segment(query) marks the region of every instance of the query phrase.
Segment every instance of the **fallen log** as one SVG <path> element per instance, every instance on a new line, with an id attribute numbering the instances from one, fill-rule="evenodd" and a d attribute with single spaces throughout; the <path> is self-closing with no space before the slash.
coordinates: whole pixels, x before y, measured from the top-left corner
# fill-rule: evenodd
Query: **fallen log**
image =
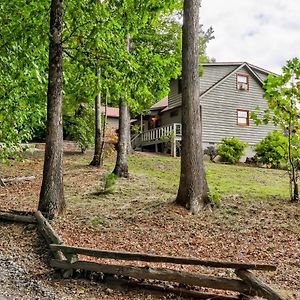
<path id="1" fill-rule="evenodd" d="M 135 261 L 156 262 L 169 263 L 187 265 L 196 265 L 219 268 L 247 269 L 257 270 L 272 271 L 276 270 L 276 266 L 268 264 L 251 264 L 245 263 L 225 262 L 202 260 L 195 258 L 177 257 L 167 256 L 163 256 L 141 253 L 112 251 L 104 250 L 92 249 L 80 247 L 75 247 L 63 245 L 57 245 L 53 244 L 49 246 L 52 250 L 61 251 L 65 254 L 79 254 L 99 258 L 105 258 L 123 260 Z"/>
<path id="2" fill-rule="evenodd" d="M 58 269 L 69 269 L 78 270 L 78 269 L 91 271 L 130 277 L 138 279 L 149 279 L 173 282 L 202 287 L 224 290 L 234 291 L 248 295 L 251 295 L 251 290 L 243 281 L 235 279 L 230 279 L 185 272 L 167 269 L 163 269 L 148 267 L 142 267 L 128 266 L 105 264 L 83 261 L 77 261 L 73 263 L 53 259 L 49 262 L 51 266 Z"/>
<path id="3" fill-rule="evenodd" d="M 14 222 L 31 223 L 33 224 L 36 223 L 36 220 L 34 216 L 28 215 L 21 215 L 5 212 L 0 212 L 0 220 L 10 221 Z"/>
<path id="4" fill-rule="evenodd" d="M 22 177 L 8 178 L 6 179 L 2 178 L 1 182 L 5 184 L 9 183 L 13 183 L 25 181 L 31 181 L 35 180 L 36 177 L 34 176 L 24 176 Z"/>
<path id="5" fill-rule="evenodd" d="M 276 292 L 263 282 L 259 279 L 255 277 L 252 273 L 246 270 L 236 270 L 235 272 L 237 276 L 241 278 L 249 287 L 252 291 L 255 291 L 257 296 L 263 297 L 269 300 L 287 300 Z"/>

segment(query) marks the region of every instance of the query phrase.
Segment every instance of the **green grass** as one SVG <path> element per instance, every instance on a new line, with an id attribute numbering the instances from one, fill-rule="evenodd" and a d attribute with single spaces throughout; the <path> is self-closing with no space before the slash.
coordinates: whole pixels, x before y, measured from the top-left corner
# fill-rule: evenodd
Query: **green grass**
<path id="1" fill-rule="evenodd" d="M 288 177 L 286 171 L 252 167 L 237 165 L 230 165 L 218 163 L 205 162 L 206 174 L 209 186 L 212 190 L 216 190 L 223 196 L 237 195 L 245 200 L 289 198 Z M 157 155 L 149 156 L 144 157 L 134 156 L 129 158 L 129 168 L 132 173 L 145 174 L 150 182 L 157 188 L 166 192 L 172 193 L 176 193 L 179 181 L 180 163 L 179 159 L 166 156 Z"/>
<path id="2" fill-rule="evenodd" d="M 141 154 L 137 153 L 129 157 L 129 179 L 118 178 L 115 184 L 114 192 L 109 194 L 99 193 L 99 188 L 103 187 L 103 174 L 112 171 L 114 167 L 114 159 L 106 160 L 103 169 L 95 169 L 87 166 L 87 161 L 80 157 L 79 161 L 70 160 L 66 168 L 67 176 L 65 181 L 66 191 L 66 197 L 70 209 L 77 215 L 76 222 L 83 222 L 101 229 L 112 226 L 118 228 L 124 227 L 127 223 L 139 218 L 146 219 L 161 212 L 161 207 L 166 207 L 175 200 L 178 191 L 180 168 L 180 158 L 173 158 L 169 156 L 150 154 Z M 261 206 L 263 202 L 269 205 L 281 203 L 288 203 L 289 192 L 287 172 L 280 170 L 274 170 L 236 165 L 228 165 L 217 163 L 205 162 L 205 167 L 210 190 L 217 195 L 221 196 L 219 212 L 221 219 L 236 220 L 243 209 L 241 203 L 248 203 L 244 207 Z"/>

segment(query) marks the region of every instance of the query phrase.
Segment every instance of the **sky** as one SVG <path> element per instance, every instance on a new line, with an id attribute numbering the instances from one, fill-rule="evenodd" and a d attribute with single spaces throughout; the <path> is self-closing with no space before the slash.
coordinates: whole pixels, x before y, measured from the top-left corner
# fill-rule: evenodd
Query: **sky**
<path id="1" fill-rule="evenodd" d="M 207 56 L 215 58 L 217 62 L 247 62 L 277 73 L 281 73 L 281 67 L 286 64 L 286 61 L 296 56 L 300 57 L 300 0 L 250 0 L 246 1 L 234 0 L 202 0 L 201 12 L 201 22 L 206 30 L 211 25 L 214 30 L 214 35 L 215 39 L 209 42 L 207 49 Z"/>

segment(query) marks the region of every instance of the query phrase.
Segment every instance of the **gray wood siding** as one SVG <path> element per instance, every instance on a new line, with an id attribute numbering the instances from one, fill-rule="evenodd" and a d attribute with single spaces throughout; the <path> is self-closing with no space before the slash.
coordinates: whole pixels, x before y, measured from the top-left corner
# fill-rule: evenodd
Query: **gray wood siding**
<path id="1" fill-rule="evenodd" d="M 254 69 L 254 72 L 260 77 L 262 81 L 264 81 L 268 75 L 263 72 L 262 72 L 258 70 Z"/>
<path id="2" fill-rule="evenodd" d="M 170 91 L 168 99 L 168 106 L 171 107 L 178 105 L 181 105 L 182 98 L 182 94 L 180 93 L 179 95 L 178 90 L 178 81 L 177 79 L 175 80 L 171 80 L 170 85 Z"/>
<path id="3" fill-rule="evenodd" d="M 167 111 L 163 113 L 162 114 L 161 116 L 162 126 L 167 125 L 174 123 L 181 123 L 181 109 L 180 107 L 172 110 Z M 171 117 L 171 112 L 175 110 L 178 110 L 178 115 L 176 116 Z"/>
<path id="4" fill-rule="evenodd" d="M 237 109 L 255 111 L 256 107 L 260 106 L 262 112 L 267 107 L 267 103 L 263 98 L 263 90 L 259 82 L 246 67 L 237 71 L 216 87 L 201 98 L 203 125 L 203 142 L 212 144 L 220 142 L 222 138 L 235 136 L 241 140 L 246 142 L 250 145 L 254 145 L 267 135 L 268 132 L 276 128 L 271 124 L 256 126 L 251 119 L 249 126 L 241 126 L 237 125 Z M 200 87 L 202 92 L 238 67 L 239 66 L 204 66 L 204 70 L 203 75 L 200 79 Z M 177 106 L 181 104 L 181 94 L 178 94 L 178 84 L 177 80 L 172 80 L 170 84 L 169 107 Z M 236 73 L 243 73 L 249 75 L 249 81 L 250 87 L 249 91 L 241 91 L 236 89 Z M 180 122 L 181 112 L 177 117 L 171 118 L 169 111 L 162 114 L 162 125 L 178 122 Z M 255 69 L 256 74 L 263 80 L 266 76 L 265 73 Z"/>
<path id="5" fill-rule="evenodd" d="M 210 65 L 212 66 L 206 65 L 208 66 L 203 66 L 203 73 L 201 77 L 200 78 L 200 93 L 204 92 L 213 85 L 215 84 L 221 79 L 238 67 L 239 66 L 216 66 Z"/>
<path id="6" fill-rule="evenodd" d="M 201 77 L 200 78 L 200 93 L 203 93 L 205 91 L 224 77 L 238 67 L 239 66 L 220 66 L 207 65 L 203 66 L 203 73 Z M 182 94 L 178 94 L 178 80 L 172 80 L 170 83 L 170 91 L 169 95 L 168 102 L 169 107 L 173 107 L 176 106 L 181 105 L 182 98 Z"/>
<path id="7" fill-rule="evenodd" d="M 222 138 L 235 136 L 241 140 L 247 142 L 250 146 L 261 140 L 270 131 L 274 129 L 272 124 L 257 126 L 250 120 L 250 126 L 241 126 L 237 125 L 237 109 L 253 111 L 258 105 L 263 111 L 267 106 L 266 102 L 263 98 L 263 88 L 245 67 L 237 72 L 235 72 L 222 83 L 201 98 L 203 125 L 203 142 L 208 143 L 218 143 Z M 236 73 L 250 74 L 249 81 L 250 87 L 249 91 L 241 91 L 236 89 Z"/>

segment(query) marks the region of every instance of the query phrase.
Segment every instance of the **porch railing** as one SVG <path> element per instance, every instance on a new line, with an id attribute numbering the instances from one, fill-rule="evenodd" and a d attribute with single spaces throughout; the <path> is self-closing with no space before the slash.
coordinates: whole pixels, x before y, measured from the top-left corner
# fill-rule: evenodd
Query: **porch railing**
<path id="1" fill-rule="evenodd" d="M 166 125 L 161 127 L 148 130 L 142 133 L 141 134 L 140 138 L 142 143 L 144 142 L 148 142 L 161 140 L 165 137 L 170 137 L 174 135 L 175 138 L 180 136 L 181 138 L 182 128 L 180 123 L 174 123 L 172 124 Z"/>

